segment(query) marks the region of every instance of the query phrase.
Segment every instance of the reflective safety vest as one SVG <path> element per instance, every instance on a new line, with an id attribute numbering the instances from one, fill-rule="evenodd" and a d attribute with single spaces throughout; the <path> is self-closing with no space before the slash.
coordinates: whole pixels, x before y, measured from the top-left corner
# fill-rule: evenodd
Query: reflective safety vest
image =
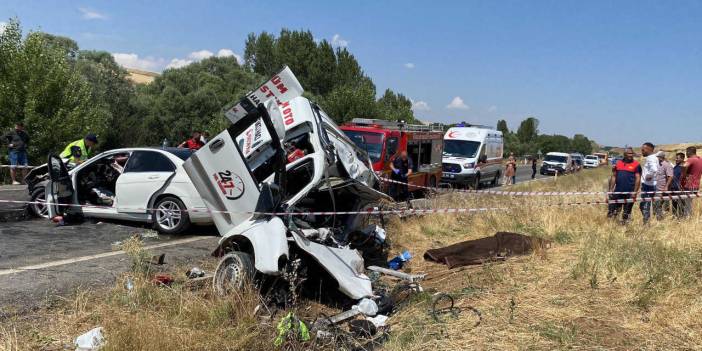
<path id="1" fill-rule="evenodd" d="M 69 162 L 75 163 L 78 161 L 82 162 L 88 159 L 92 156 L 91 149 L 86 147 L 84 139 L 79 139 L 67 145 L 66 147 L 60 155 L 60 157 L 69 159 Z"/>

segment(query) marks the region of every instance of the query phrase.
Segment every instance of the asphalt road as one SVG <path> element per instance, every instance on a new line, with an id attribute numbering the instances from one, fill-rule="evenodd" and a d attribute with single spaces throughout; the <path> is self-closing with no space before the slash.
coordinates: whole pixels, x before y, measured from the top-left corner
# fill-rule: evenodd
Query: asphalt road
<path id="1" fill-rule="evenodd" d="M 133 235 L 147 232 L 143 227 L 112 223 L 94 223 L 88 222 L 78 225 L 58 227 L 47 220 L 38 219 L 27 221 L 0 223 L 0 318 L 22 313 L 50 303 L 59 296 L 66 296 L 80 288 L 88 288 L 113 284 L 118 276 L 130 268 L 130 261 L 124 253 L 113 249 L 113 243 L 125 240 Z M 162 268 L 197 265 L 208 259 L 219 238 L 214 229 L 204 229 L 207 235 L 159 236 L 152 238 L 144 238 L 144 244 L 154 254 L 166 253 L 166 263 Z"/>

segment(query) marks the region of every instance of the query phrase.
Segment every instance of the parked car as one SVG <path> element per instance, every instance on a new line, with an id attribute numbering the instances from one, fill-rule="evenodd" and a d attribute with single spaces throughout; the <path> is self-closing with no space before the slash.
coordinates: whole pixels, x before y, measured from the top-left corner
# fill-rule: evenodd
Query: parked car
<path id="1" fill-rule="evenodd" d="M 567 153 L 557 152 L 550 152 L 545 155 L 540 171 L 540 174 L 544 175 L 557 174 L 563 174 L 568 173 L 571 163 L 571 155 Z"/>
<path id="2" fill-rule="evenodd" d="M 501 174 L 503 155 L 503 133 L 489 127 L 477 126 L 470 127 L 454 127 L 449 129 L 444 136 L 443 167 L 442 181 L 464 187 L 468 186 L 477 190 L 483 182 L 488 182 L 495 187 L 499 181 Z"/>
<path id="3" fill-rule="evenodd" d="M 599 157 L 595 155 L 588 155 L 584 157 L 583 166 L 586 168 L 595 168 L 599 167 L 600 163 Z"/>
<path id="4" fill-rule="evenodd" d="M 213 138 L 185 162 L 184 168 L 212 214 L 215 225 L 222 236 L 214 255 L 222 257 L 214 274 L 214 286 L 221 292 L 240 289 L 253 279 L 273 284 L 281 294 L 288 294 L 294 279 L 310 282 L 332 282 L 329 286 L 355 300 L 373 295 L 370 279 L 364 273 L 364 260 L 354 243 L 353 237 L 364 231 L 367 212 L 390 198 L 377 190 L 379 181 L 367 153 L 350 140 L 319 106 L 302 96 L 302 87 L 287 66 L 263 85 L 250 93 L 225 113 L 233 124 Z M 335 213 L 323 215 L 319 211 Z M 372 238 L 363 242 L 376 242 Z"/>
<path id="5" fill-rule="evenodd" d="M 189 149 L 167 148 L 124 148 L 104 152 L 69 170 L 64 160 L 56 156 L 50 156 L 47 169 L 50 178 L 34 183 L 31 190 L 32 200 L 38 202 L 46 201 L 53 203 L 80 205 L 75 207 L 83 217 L 113 219 L 152 223 L 160 233 L 175 234 L 183 232 L 192 224 L 211 224 L 212 220 L 205 205 L 182 167 L 183 163 L 193 154 Z M 56 205 L 44 206 L 39 204 L 32 209 L 36 214 L 46 217 L 52 217 L 62 212 Z"/>

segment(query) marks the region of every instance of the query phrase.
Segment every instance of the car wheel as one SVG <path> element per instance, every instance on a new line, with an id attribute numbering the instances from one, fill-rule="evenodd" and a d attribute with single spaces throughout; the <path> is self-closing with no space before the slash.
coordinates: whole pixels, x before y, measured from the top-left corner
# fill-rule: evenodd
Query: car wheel
<path id="1" fill-rule="evenodd" d="M 499 171 L 495 173 L 495 177 L 494 178 L 491 182 L 491 186 L 494 187 L 498 185 L 499 180 L 500 176 L 500 172 Z"/>
<path id="2" fill-rule="evenodd" d="M 480 178 L 480 174 L 477 174 L 474 179 L 472 186 L 473 191 L 474 190 L 478 190 L 480 186 L 481 179 Z"/>
<path id="3" fill-rule="evenodd" d="M 172 196 L 167 196 L 158 200 L 155 205 L 152 215 L 155 229 L 164 234 L 178 234 L 188 229 L 190 225 L 189 215 L 185 206 L 180 199 Z"/>
<path id="4" fill-rule="evenodd" d="M 215 271 L 213 279 L 213 289 L 220 295 L 226 295 L 232 292 L 240 290 L 254 277 L 254 266 L 250 255 L 246 253 L 237 251 L 233 251 L 222 257 Z"/>
<path id="5" fill-rule="evenodd" d="M 34 189 L 31 195 L 31 202 L 32 202 L 29 206 L 30 211 L 34 216 L 44 218 L 48 218 L 49 216 L 48 212 L 48 208 L 46 204 L 46 200 L 45 187 L 41 186 L 35 189 Z"/>

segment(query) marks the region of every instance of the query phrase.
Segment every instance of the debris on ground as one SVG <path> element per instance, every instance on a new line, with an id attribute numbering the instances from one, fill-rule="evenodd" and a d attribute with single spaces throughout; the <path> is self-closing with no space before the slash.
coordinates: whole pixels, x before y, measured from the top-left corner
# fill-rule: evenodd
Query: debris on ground
<path id="1" fill-rule="evenodd" d="M 425 260 L 429 260 L 439 263 L 446 264 L 449 269 L 462 266 L 482 264 L 486 262 L 503 260 L 511 256 L 528 254 L 535 250 L 543 249 L 549 247 L 549 242 L 543 239 L 516 233 L 504 232 L 497 232 L 494 236 L 461 242 L 446 247 L 427 250 L 424 256 Z"/>
<path id="2" fill-rule="evenodd" d="M 174 279 L 171 275 L 167 274 L 157 274 L 152 278 L 151 282 L 156 285 L 161 286 L 167 286 L 171 285 L 174 281 Z"/>
<path id="3" fill-rule="evenodd" d="M 204 271 L 198 267 L 194 267 L 189 270 L 186 273 L 187 278 L 192 279 L 193 279 L 206 276 L 205 275 L 205 271 Z"/>
<path id="4" fill-rule="evenodd" d="M 161 265 L 165 264 L 165 253 L 163 253 L 159 255 L 153 255 L 150 260 L 149 263 L 153 264 L 154 265 Z"/>
<path id="5" fill-rule="evenodd" d="M 406 262 L 408 262 L 412 257 L 411 253 L 409 251 L 405 250 L 405 251 L 398 255 L 388 262 L 388 267 L 389 267 L 394 270 L 398 270 L 402 268 Z"/>
<path id="6" fill-rule="evenodd" d="M 79 336 L 75 339 L 74 343 L 76 347 L 75 351 L 96 351 L 100 349 L 104 344 L 104 339 L 102 331 L 102 327 L 97 327 Z"/>
<path id="7" fill-rule="evenodd" d="M 139 232 L 139 236 L 143 239 L 156 239 L 160 236 L 159 235 L 158 231 L 151 229 L 147 229 L 140 233 Z"/>

